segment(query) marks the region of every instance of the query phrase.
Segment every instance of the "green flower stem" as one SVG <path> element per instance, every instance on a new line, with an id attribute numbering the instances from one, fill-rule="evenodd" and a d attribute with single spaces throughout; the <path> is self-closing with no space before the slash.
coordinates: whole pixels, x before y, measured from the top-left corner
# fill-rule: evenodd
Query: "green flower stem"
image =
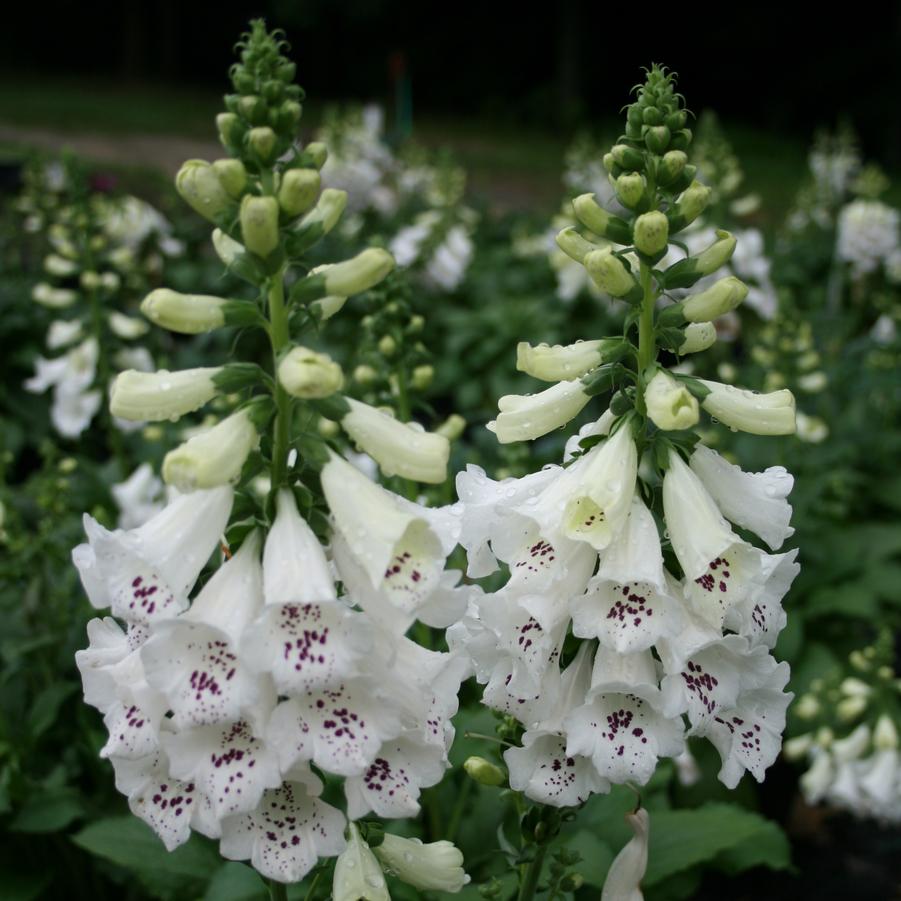
<path id="1" fill-rule="evenodd" d="M 638 376 L 638 381 L 642 391 L 639 395 L 638 402 L 641 412 L 645 411 L 643 392 L 643 384 L 644 372 L 656 358 L 657 354 L 656 342 L 654 332 L 654 311 L 657 295 L 652 284 L 651 268 L 645 263 L 641 261 L 640 268 L 640 283 L 643 290 L 643 296 L 639 321 Z"/>
<path id="2" fill-rule="evenodd" d="M 287 889 L 286 885 L 275 880 L 268 880 L 268 886 L 270 901 L 287 901 Z"/>
<path id="3" fill-rule="evenodd" d="M 521 866 L 521 880 L 519 893 L 517 897 L 519 901 L 531 901 L 534 899 L 540 877 L 544 859 L 547 849 L 547 845 L 540 845 L 537 850 L 535 858 L 528 864 Z"/>
<path id="4" fill-rule="evenodd" d="M 275 376 L 274 396 L 276 411 L 273 439 L 271 480 L 271 498 L 274 498 L 286 476 L 291 412 L 291 399 L 277 378 L 277 368 L 280 356 L 290 343 L 290 337 L 287 311 L 284 298 L 284 269 L 277 272 L 270 282 L 268 296 L 269 332 L 273 355 L 273 372 Z"/>
<path id="5" fill-rule="evenodd" d="M 403 362 L 395 368 L 397 387 L 397 411 L 399 420 L 408 424 L 412 418 L 412 413 L 407 380 L 407 374 Z M 409 500 L 415 501 L 417 496 L 416 484 L 408 479 L 399 479 L 402 494 Z"/>

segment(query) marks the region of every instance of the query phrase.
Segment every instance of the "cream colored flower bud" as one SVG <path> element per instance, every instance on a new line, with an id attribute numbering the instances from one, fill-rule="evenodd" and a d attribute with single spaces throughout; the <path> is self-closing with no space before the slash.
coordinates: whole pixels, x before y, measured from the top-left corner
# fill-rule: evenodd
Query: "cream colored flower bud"
<path id="1" fill-rule="evenodd" d="M 71 276 L 78 272 L 78 267 L 77 263 L 57 254 L 48 254 L 44 260 L 44 267 L 45 271 L 54 276 L 63 278 Z"/>
<path id="2" fill-rule="evenodd" d="M 712 392 L 701 402 L 705 410 L 731 428 L 757 435 L 786 435 L 795 433 L 795 398 L 789 390 L 784 389 L 766 394 L 761 394 L 712 381 L 700 380 Z"/>
<path id="3" fill-rule="evenodd" d="M 476 756 L 470 756 L 464 763 L 464 771 L 477 783 L 488 786 L 500 786 L 507 783 L 507 774 L 498 766 L 482 757 Z"/>
<path id="4" fill-rule="evenodd" d="M 278 379 L 287 392 L 293 396 L 306 399 L 314 399 L 328 397 L 341 389 L 344 379 L 341 367 L 326 354 L 317 352 L 300 345 L 291 349 L 282 359 L 278 367 Z"/>
<path id="5" fill-rule="evenodd" d="M 378 376 L 376 370 L 371 366 L 365 364 L 361 364 L 354 368 L 353 375 L 354 381 L 363 386 L 369 385 L 375 382 Z"/>
<path id="6" fill-rule="evenodd" d="M 61 309 L 71 306 L 77 299 L 78 295 L 74 290 L 62 288 L 55 288 L 47 283 L 43 282 L 34 286 L 32 290 L 32 297 L 34 301 L 48 308 L 55 309 Z"/>
<path id="7" fill-rule="evenodd" d="M 872 690 L 871 686 L 862 680 L 855 677 L 847 677 L 840 684 L 839 689 L 843 695 L 854 696 L 867 697 L 871 694 Z"/>
<path id="8" fill-rule="evenodd" d="M 809 734 L 805 734 L 785 741 L 783 745 L 783 753 L 786 759 L 793 761 L 803 758 L 813 746 L 814 742 L 813 736 Z"/>
<path id="9" fill-rule="evenodd" d="M 132 340 L 142 336 L 149 331 L 149 327 L 147 323 L 142 320 L 135 317 L 131 317 L 114 310 L 109 313 L 108 321 L 111 330 L 116 336 L 125 340 Z"/>
<path id="10" fill-rule="evenodd" d="M 603 343 L 603 338 L 586 341 L 579 341 L 569 345 L 549 345 L 544 343 L 532 346 L 527 342 L 518 342 L 516 369 L 544 381 L 556 381 L 579 378 L 602 363 L 600 349 Z"/>
<path id="11" fill-rule="evenodd" d="M 887 714 L 883 713 L 878 717 L 873 733 L 873 741 L 874 747 L 877 751 L 897 749 L 899 743 L 899 738 L 897 728 L 893 719 Z"/>
<path id="12" fill-rule="evenodd" d="M 188 369 L 175 372 L 163 370 L 151 373 L 128 370 L 120 373 L 112 383 L 110 401 L 110 409 L 113 415 L 131 421 L 162 421 L 168 419 L 174 420 L 201 407 L 212 399 L 218 391 L 213 378 L 222 371 L 222 367 Z"/>
<path id="13" fill-rule="evenodd" d="M 366 842 L 362 838 L 355 823 L 351 821 L 348 826 L 348 840 L 345 848 L 337 858 L 334 870 L 331 901 L 391 901 L 381 866 Z"/>
<path id="14" fill-rule="evenodd" d="M 311 302 L 310 307 L 317 312 L 323 321 L 327 320 L 339 312 L 344 306 L 348 298 L 339 296 L 327 296 Z"/>
<path id="15" fill-rule="evenodd" d="M 836 712 L 840 720 L 848 722 L 854 720 L 866 709 L 868 702 L 865 697 L 857 696 L 843 698 L 836 706 Z"/>
<path id="16" fill-rule="evenodd" d="M 712 192 L 709 187 L 695 180 L 678 198 L 671 214 L 674 221 L 674 227 L 681 229 L 695 220 L 708 206 Z"/>
<path id="17" fill-rule="evenodd" d="M 658 370 L 645 389 L 644 397 L 648 416 L 660 430 L 668 431 L 692 428 L 699 420 L 699 407 L 697 399 L 690 393 L 686 387 L 675 379 L 666 370 Z"/>
<path id="18" fill-rule="evenodd" d="M 319 225 L 322 230 L 322 234 L 328 234 L 338 222 L 347 205 L 347 192 L 337 189 L 327 188 L 322 191 L 315 207 L 309 212 L 294 226 L 295 230 L 301 231 Z"/>
<path id="19" fill-rule="evenodd" d="M 587 254 L 583 262 L 590 276 L 601 290 L 613 297 L 621 298 L 633 293 L 638 286 L 636 280 L 619 257 L 615 256 L 609 248 L 603 248 Z"/>
<path id="20" fill-rule="evenodd" d="M 716 230 L 717 240 L 693 259 L 695 271 L 705 275 L 712 274 L 731 259 L 738 240 L 726 230 Z"/>
<path id="21" fill-rule="evenodd" d="M 718 280 L 709 288 L 686 299 L 683 304 L 683 313 L 687 321 L 697 323 L 708 322 L 736 308 L 747 296 L 749 289 L 742 281 L 732 275 Z"/>
<path id="22" fill-rule="evenodd" d="M 623 205 L 631 209 L 639 204 L 644 194 L 645 188 L 645 177 L 639 173 L 634 172 L 632 173 L 624 173 L 617 178 L 615 184 L 617 195 Z"/>
<path id="23" fill-rule="evenodd" d="M 239 255 L 244 253 L 244 246 L 229 236 L 219 229 L 215 228 L 212 234 L 212 241 L 216 254 L 226 266 L 231 266 Z"/>
<path id="24" fill-rule="evenodd" d="M 233 145 L 237 144 L 240 137 L 241 124 L 239 118 L 235 113 L 227 112 L 223 112 L 216 115 L 216 124 L 220 141 L 227 150 Z"/>
<path id="25" fill-rule="evenodd" d="M 463 855 L 452 843 L 445 840 L 424 844 L 417 839 L 409 839 L 386 833 L 383 842 L 374 849 L 376 855 L 387 869 L 394 873 L 400 880 L 417 889 L 457 893 L 469 880 L 463 869 Z"/>
<path id="26" fill-rule="evenodd" d="M 452 414 L 435 430 L 436 433 L 444 436 L 450 441 L 454 441 L 461 437 L 467 425 L 466 421 L 463 416 L 456 414 Z"/>
<path id="27" fill-rule="evenodd" d="M 576 416 L 587 403 L 590 398 L 579 380 L 561 382 L 534 395 L 504 395 L 498 400 L 499 414 L 496 420 L 487 424 L 488 429 L 496 433 L 498 441 L 502 444 L 538 438 L 564 425 Z"/>
<path id="28" fill-rule="evenodd" d="M 318 170 L 297 168 L 289 170 L 283 174 L 277 195 L 279 204 L 283 212 L 290 217 L 297 216 L 307 211 L 315 202 L 320 189 L 321 179 Z"/>
<path id="29" fill-rule="evenodd" d="M 814 695 L 810 694 L 804 694 L 799 699 L 794 708 L 796 714 L 803 719 L 811 719 L 819 714 L 821 707 L 820 703 Z"/>
<path id="30" fill-rule="evenodd" d="M 336 421 L 323 417 L 319 419 L 318 426 L 318 430 L 321 435 L 326 438 L 336 438 L 340 433 L 340 426 Z"/>
<path id="31" fill-rule="evenodd" d="M 248 134 L 248 142 L 253 151 L 258 155 L 263 162 L 269 162 L 275 148 L 277 137 L 273 129 L 267 126 L 253 127 Z"/>
<path id="32" fill-rule="evenodd" d="M 422 391 L 430 386 L 434 377 L 434 368 L 430 365 L 426 364 L 414 367 L 411 376 L 411 384 L 414 389 Z"/>
<path id="33" fill-rule="evenodd" d="M 634 247 L 641 252 L 649 256 L 653 256 L 661 252 L 667 247 L 669 233 L 669 223 L 664 213 L 656 210 L 638 216 L 635 222 L 633 232 Z"/>
<path id="34" fill-rule="evenodd" d="M 277 248 L 279 243 L 279 209 L 277 200 L 273 197 L 263 197 L 247 195 L 242 200 L 240 210 L 240 220 L 243 243 L 248 250 L 264 259 Z"/>
<path id="35" fill-rule="evenodd" d="M 93 291 L 99 289 L 101 285 L 100 274 L 93 270 L 86 270 L 81 273 L 79 279 L 80 287 L 86 291 Z"/>
<path id="36" fill-rule="evenodd" d="M 200 334 L 225 325 L 224 307 L 227 302 L 219 297 L 204 295 L 185 295 L 164 287 L 151 292 L 141 303 L 141 312 L 151 321 L 159 326 L 181 334 Z"/>
<path id="37" fill-rule="evenodd" d="M 247 172 L 242 162 L 238 159 L 218 159 L 211 164 L 226 192 L 233 198 L 240 198 L 247 184 Z"/>
<path id="38" fill-rule="evenodd" d="M 588 241 L 578 232 L 573 225 L 564 229 L 557 234 L 555 240 L 559 248 L 569 257 L 578 263 L 582 263 L 586 255 L 590 252 L 598 249 L 598 245 Z"/>
<path id="39" fill-rule="evenodd" d="M 106 290 L 111 292 L 117 290 L 121 283 L 121 279 L 117 273 L 108 271 L 100 274 L 100 286 Z"/>
<path id="40" fill-rule="evenodd" d="M 259 445 L 259 435 L 246 408 L 228 417 L 212 428 L 193 437 L 166 455 L 162 469 L 163 480 L 183 492 L 212 488 L 237 481 L 247 457 Z"/>
<path id="41" fill-rule="evenodd" d="M 208 162 L 201 160 L 189 160 L 183 164 L 175 179 L 176 188 L 181 197 L 197 212 L 210 221 L 214 221 L 234 207 L 234 202 L 223 186 L 216 172 Z"/>
<path id="42" fill-rule="evenodd" d="M 394 268 L 395 262 L 391 254 L 381 248 L 369 248 L 351 259 L 340 263 L 320 267 L 318 272 L 324 276 L 326 292 L 330 295 L 351 296 L 367 290 L 382 281 Z"/>
<path id="43" fill-rule="evenodd" d="M 341 420 L 341 425 L 350 437 L 377 462 L 386 476 L 398 475 L 416 481 L 437 484 L 445 480 L 450 447 L 448 439 L 442 435 L 427 432 L 414 425 L 402 423 L 391 416 L 363 403 L 347 397 L 350 410 Z"/>
<path id="44" fill-rule="evenodd" d="M 397 344 L 393 336 L 389 335 L 385 335 L 378 341 L 378 351 L 385 357 L 389 357 L 393 356 L 397 349 Z"/>
<path id="45" fill-rule="evenodd" d="M 684 330 L 684 341 L 677 351 L 681 356 L 705 350 L 714 344 L 717 338 L 716 329 L 712 322 L 702 322 L 698 323 L 690 323 Z"/>

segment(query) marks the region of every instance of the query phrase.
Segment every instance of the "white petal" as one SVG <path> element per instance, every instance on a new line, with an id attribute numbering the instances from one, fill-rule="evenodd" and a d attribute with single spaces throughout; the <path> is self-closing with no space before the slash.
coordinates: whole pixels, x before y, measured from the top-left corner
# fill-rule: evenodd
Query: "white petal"
<path id="1" fill-rule="evenodd" d="M 625 816 L 633 831 L 634 835 L 618 854 L 611 864 L 602 890 L 601 901 L 643 901 L 644 897 L 640 885 L 647 869 L 650 823 L 649 816 L 646 810 L 640 808 L 633 813 Z"/>
<path id="2" fill-rule="evenodd" d="M 103 619 L 95 618 L 88 622 L 87 629 L 90 647 L 76 652 L 75 659 L 82 678 L 85 702 L 104 712 L 116 701 L 114 669 L 131 651 L 125 634 L 114 619 L 107 617 Z"/>
<path id="3" fill-rule="evenodd" d="M 267 536 L 263 556 L 264 596 L 266 604 L 316 604 L 336 598 L 334 582 L 323 548 L 305 520 L 299 515 L 293 493 L 283 488 L 277 496 L 277 516 Z"/>

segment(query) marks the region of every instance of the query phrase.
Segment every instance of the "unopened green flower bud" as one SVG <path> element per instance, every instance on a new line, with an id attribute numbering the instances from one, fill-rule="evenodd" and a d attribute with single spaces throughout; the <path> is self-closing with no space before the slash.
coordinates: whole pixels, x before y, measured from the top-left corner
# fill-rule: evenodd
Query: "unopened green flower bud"
<path id="1" fill-rule="evenodd" d="M 680 383 L 664 370 L 659 370 L 645 388 L 644 397 L 648 416 L 657 427 L 664 431 L 681 430 L 691 428 L 696 425 L 700 418 L 698 401 L 688 390 L 685 385 Z"/>
<path id="2" fill-rule="evenodd" d="M 613 297 L 632 299 L 641 290 L 634 277 L 619 257 L 615 256 L 609 248 L 603 248 L 587 254 L 584 260 L 584 264 L 593 281 L 606 293 Z"/>
<path id="3" fill-rule="evenodd" d="M 339 312 L 344 306 L 348 297 L 334 296 L 326 296 L 311 302 L 310 306 L 313 311 L 317 312 L 321 320 L 324 321 L 330 318 Z"/>
<path id="4" fill-rule="evenodd" d="M 611 214 L 601 207 L 596 201 L 593 194 L 587 193 L 576 197 L 573 201 L 573 207 L 577 218 L 589 229 L 596 234 L 621 244 L 630 244 L 632 239 L 630 226 L 624 220 Z M 558 243 L 565 252 L 573 256 L 560 242 L 561 233 L 558 237 Z"/>
<path id="5" fill-rule="evenodd" d="M 224 112 L 216 115 L 216 123 L 220 141 L 226 150 L 230 150 L 238 147 L 242 138 L 244 129 L 239 118 L 235 113 L 229 112 Z"/>
<path id="6" fill-rule="evenodd" d="M 82 288 L 87 291 L 90 291 L 99 289 L 101 282 L 99 273 L 93 270 L 86 270 L 81 273 L 79 277 L 79 283 Z"/>
<path id="7" fill-rule="evenodd" d="M 644 176 L 638 173 L 624 173 L 617 178 L 615 184 L 617 196 L 624 206 L 631 209 L 637 207 L 640 203 L 644 195 L 645 187 L 645 180 Z"/>
<path id="8" fill-rule="evenodd" d="M 237 481 L 247 457 L 259 445 L 259 436 L 248 409 L 245 408 L 228 417 L 213 428 L 196 435 L 166 455 L 162 469 L 163 480 L 183 492 L 212 488 Z"/>
<path id="9" fill-rule="evenodd" d="M 758 435 L 786 435 L 795 433 L 795 398 L 789 390 L 784 389 L 766 394 L 759 394 L 732 386 L 701 379 L 701 383 L 711 392 L 702 400 L 702 405 L 707 412 L 730 428 Z"/>
<path id="10" fill-rule="evenodd" d="M 567 875 L 560 881 L 560 889 L 564 892 L 574 892 L 579 890 L 585 883 L 584 877 L 578 873 L 572 873 Z"/>
<path id="11" fill-rule="evenodd" d="M 276 134 L 273 129 L 267 126 L 253 127 L 248 134 L 247 140 L 249 145 L 253 151 L 264 163 L 269 162 L 276 146 L 277 138 Z"/>
<path id="12" fill-rule="evenodd" d="M 603 164 L 608 173 L 613 171 L 614 167 L 619 165 L 610 151 L 604 154 L 602 161 Z"/>
<path id="13" fill-rule="evenodd" d="M 736 308 L 747 296 L 749 289 L 742 281 L 732 275 L 718 280 L 709 288 L 686 299 L 682 305 L 682 313 L 687 321 L 701 323 L 710 321 Z"/>
<path id="14" fill-rule="evenodd" d="M 848 722 L 857 718 L 866 709 L 868 702 L 865 697 L 857 696 L 843 698 L 836 706 L 836 712 L 840 720 Z"/>
<path id="15" fill-rule="evenodd" d="M 213 162 L 212 166 L 226 192 L 233 198 L 240 198 L 247 184 L 247 173 L 243 163 L 238 159 L 219 159 Z"/>
<path id="16" fill-rule="evenodd" d="M 461 437 L 466 427 L 466 421 L 463 416 L 456 414 L 452 414 L 435 430 L 436 434 L 444 435 L 449 441 L 454 441 Z"/>
<path id="17" fill-rule="evenodd" d="M 434 368 L 430 365 L 425 365 L 416 366 L 413 370 L 411 380 L 412 387 L 417 390 L 424 390 L 429 387 L 434 377 Z"/>
<path id="18" fill-rule="evenodd" d="M 222 372 L 222 367 L 188 369 L 175 372 L 163 370 L 151 373 L 128 370 L 120 373 L 112 383 L 110 395 L 110 410 L 113 415 L 131 421 L 162 421 L 168 419 L 174 420 L 187 413 L 192 412 L 210 401 L 219 392 L 214 378 Z"/>
<path id="19" fill-rule="evenodd" d="M 889 750 L 893 750 L 897 748 L 899 744 L 899 738 L 897 729 L 895 724 L 891 717 L 884 713 L 879 716 L 873 732 L 873 742 L 874 748 L 878 751 Z"/>
<path id="20" fill-rule="evenodd" d="M 588 241 L 578 232 L 574 226 L 569 226 L 558 233 L 555 239 L 558 246 L 566 255 L 578 263 L 582 263 L 586 255 L 593 250 L 598 249 L 598 245 Z"/>
<path id="21" fill-rule="evenodd" d="M 639 252 L 653 257 L 660 253 L 667 247 L 669 232 L 669 223 L 665 214 L 656 210 L 641 215 L 636 219 L 633 230 L 634 236 L 634 245 Z"/>
<path id="22" fill-rule="evenodd" d="M 713 273 L 730 260 L 734 252 L 737 241 L 732 234 L 724 230 L 716 230 L 717 240 L 693 259 L 696 270 L 703 276 Z"/>
<path id="23" fill-rule="evenodd" d="M 664 124 L 649 127 L 645 135 L 645 141 L 646 145 L 650 151 L 658 155 L 663 154 L 667 149 L 670 143 L 671 137 L 670 129 Z"/>
<path id="24" fill-rule="evenodd" d="M 302 107 L 300 103 L 295 100 L 290 99 L 283 102 L 275 112 L 275 117 L 276 121 L 274 122 L 281 131 L 292 133 L 297 126 L 302 116 Z"/>
<path id="25" fill-rule="evenodd" d="M 677 349 L 680 355 L 695 353 L 705 350 L 714 344 L 717 338 L 716 329 L 712 322 L 701 322 L 697 323 L 691 323 L 685 328 L 683 344 Z"/>
<path id="26" fill-rule="evenodd" d="M 849 656 L 849 661 L 854 668 L 862 672 L 867 672 L 872 666 L 865 656 L 859 649 L 855 649 Z"/>
<path id="27" fill-rule="evenodd" d="M 327 148 L 325 144 L 320 142 L 311 142 L 304 147 L 304 152 L 310 159 L 317 169 L 321 169 L 327 160 L 328 154 Z"/>
<path id="28" fill-rule="evenodd" d="M 675 180 L 682 173 L 687 163 L 688 159 L 685 151 L 675 150 L 670 150 L 664 154 L 658 166 L 658 182 L 665 187 Z"/>
<path id="29" fill-rule="evenodd" d="M 162 327 L 181 334 L 200 334 L 225 325 L 247 325 L 256 320 L 258 314 L 253 303 L 242 301 L 231 301 L 215 296 L 182 294 L 166 288 L 159 288 L 147 295 L 141 304 L 141 311 L 149 320 Z"/>
<path id="30" fill-rule="evenodd" d="M 247 95 L 239 98 L 237 102 L 237 108 L 239 113 L 248 121 L 253 125 L 260 125 L 266 116 L 266 105 L 262 98 L 256 95 Z"/>
<path id="31" fill-rule="evenodd" d="M 279 204 L 283 212 L 288 216 L 293 218 L 307 211 L 314 203 L 319 192 L 321 179 L 318 171 L 310 169 L 289 169 L 283 174 L 277 195 Z"/>
<path id="32" fill-rule="evenodd" d="M 418 334 L 424 329 L 425 323 L 425 318 L 420 314 L 414 314 L 410 319 L 407 328 L 408 334 Z"/>
<path id="33" fill-rule="evenodd" d="M 488 786 L 500 786 L 507 784 L 507 774 L 503 769 L 482 757 L 476 756 L 470 756 L 464 763 L 464 771 L 477 783 Z"/>
<path id="34" fill-rule="evenodd" d="M 225 189 L 213 167 L 208 162 L 201 160 L 189 160 L 183 164 L 175 179 L 176 188 L 181 197 L 197 212 L 210 221 L 215 221 L 233 208 L 234 202 Z"/>
<path id="35" fill-rule="evenodd" d="M 241 202 L 240 213 L 240 220 L 243 243 L 247 249 L 258 256 L 265 258 L 277 248 L 279 243 L 279 209 L 277 200 L 273 197 L 265 197 L 246 195 Z"/>
<path id="36" fill-rule="evenodd" d="M 712 192 L 709 187 L 695 180 L 680 196 L 672 208 L 667 214 L 672 232 L 679 231 L 695 220 L 706 208 L 709 203 Z"/>
<path id="37" fill-rule="evenodd" d="M 378 374 L 373 367 L 365 364 L 361 364 L 356 366 L 353 372 L 353 380 L 362 386 L 367 386 L 372 384 L 378 379 Z"/>
<path id="38" fill-rule="evenodd" d="M 341 389 L 344 382 L 343 373 L 339 364 L 332 360 L 327 354 L 319 353 L 304 347 L 298 346 L 291 349 L 282 359 L 278 366 L 278 379 L 287 392 L 293 396 L 306 399 L 314 399 L 328 397 Z"/>
<path id="39" fill-rule="evenodd" d="M 625 144 L 616 144 L 611 149 L 611 153 L 614 161 L 627 170 L 643 170 L 645 165 L 645 160 L 643 155 L 640 151 Z"/>
<path id="40" fill-rule="evenodd" d="M 381 354 L 386 357 L 391 357 L 396 352 L 397 346 L 395 339 L 390 335 L 385 335 L 378 341 L 378 349 Z"/>
<path id="41" fill-rule="evenodd" d="M 340 432 L 340 425 L 335 421 L 324 417 L 320 417 L 318 425 L 318 430 L 321 435 L 326 438 L 335 438 Z"/>
<path id="42" fill-rule="evenodd" d="M 306 214 L 293 228 L 294 232 L 311 236 L 306 243 L 311 243 L 320 237 L 329 233 L 338 222 L 347 204 L 347 192 L 331 188 L 327 188 L 322 191 L 315 207 Z"/>

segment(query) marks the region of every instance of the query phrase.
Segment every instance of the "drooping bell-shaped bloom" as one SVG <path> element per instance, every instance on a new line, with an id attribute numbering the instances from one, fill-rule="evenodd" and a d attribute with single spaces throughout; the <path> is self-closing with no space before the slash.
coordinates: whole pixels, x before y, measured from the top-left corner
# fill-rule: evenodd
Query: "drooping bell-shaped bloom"
<path id="1" fill-rule="evenodd" d="M 602 890 L 601 901 L 643 901 L 644 896 L 641 890 L 641 881 L 645 875 L 648 859 L 648 845 L 650 829 L 650 820 L 647 810 L 640 808 L 633 813 L 625 815 L 634 835 L 618 854 L 611 864 Z"/>
<path id="2" fill-rule="evenodd" d="M 374 851 L 387 869 L 392 872 L 402 881 L 419 890 L 457 893 L 469 880 L 463 868 L 463 855 L 451 842 L 443 840 L 430 843 L 386 833 L 382 842 Z"/>
<path id="3" fill-rule="evenodd" d="M 366 842 L 362 838 L 356 825 L 352 820 L 347 826 L 348 838 L 346 847 L 337 858 L 333 876 L 332 895 L 333 901 L 391 901 L 381 866 Z"/>

